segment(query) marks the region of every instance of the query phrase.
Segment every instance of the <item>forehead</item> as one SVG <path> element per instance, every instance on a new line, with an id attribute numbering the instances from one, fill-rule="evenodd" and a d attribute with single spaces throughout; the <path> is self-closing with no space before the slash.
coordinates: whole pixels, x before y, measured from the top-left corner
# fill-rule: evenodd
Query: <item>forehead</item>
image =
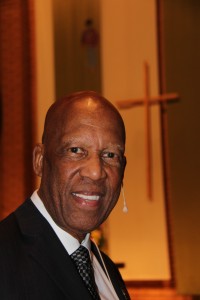
<path id="1" fill-rule="evenodd" d="M 98 131 L 104 131 L 107 136 L 117 132 L 118 132 L 119 137 L 120 135 L 123 141 L 125 138 L 125 132 L 123 122 L 120 115 L 117 111 L 109 102 L 105 101 L 100 101 L 89 97 L 84 99 L 79 99 L 75 101 L 64 101 L 55 106 L 48 116 L 45 129 L 48 139 L 53 139 L 66 133 L 70 133 L 73 129 L 77 131 L 84 127 L 85 135 L 87 135 L 87 131 L 91 131 L 92 129 Z"/>
<path id="2" fill-rule="evenodd" d="M 113 121 L 118 128 L 120 126 L 119 121 L 114 111 L 107 107 L 99 104 L 100 103 L 94 103 L 89 101 L 86 103 L 75 103 L 65 110 L 63 112 L 63 119 L 65 119 L 65 123 L 68 124 L 68 123 L 76 121 L 77 122 L 84 123 L 92 125 L 92 124 L 97 126 L 102 127 L 102 126 L 112 122 L 113 119 Z"/>
<path id="3" fill-rule="evenodd" d="M 71 136 L 74 135 L 86 138 L 90 136 L 94 138 L 100 135 L 106 140 L 110 139 L 115 140 L 121 140 L 123 143 L 123 132 L 121 124 L 115 114 L 112 110 L 105 109 L 104 107 L 91 107 L 87 108 L 78 106 L 80 107 L 75 107 L 71 110 L 67 112 L 67 114 L 63 116 L 62 127 L 60 130 L 61 135 L 67 135 Z"/>

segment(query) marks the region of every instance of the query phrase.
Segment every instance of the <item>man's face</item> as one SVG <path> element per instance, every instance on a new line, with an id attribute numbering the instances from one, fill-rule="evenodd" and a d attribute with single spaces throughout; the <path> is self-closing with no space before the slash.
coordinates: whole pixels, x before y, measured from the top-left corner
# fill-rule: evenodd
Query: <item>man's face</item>
<path id="1" fill-rule="evenodd" d="M 124 142 L 123 131 L 115 114 L 110 110 L 100 107 L 90 100 L 73 105 L 64 113 L 58 123 L 52 125 L 57 127 L 56 132 L 52 137 L 48 138 L 43 150 L 44 154 L 42 166 L 42 179 L 39 194 L 51 216 L 57 224 L 72 235 L 80 240 L 86 233 L 91 231 L 100 225 L 107 217 L 117 202 L 119 195 L 124 172 L 125 163 L 124 154 Z"/>

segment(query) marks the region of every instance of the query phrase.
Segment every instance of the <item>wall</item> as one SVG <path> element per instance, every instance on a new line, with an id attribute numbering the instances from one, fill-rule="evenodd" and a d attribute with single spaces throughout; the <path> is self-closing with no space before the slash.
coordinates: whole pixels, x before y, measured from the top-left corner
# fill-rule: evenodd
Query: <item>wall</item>
<path id="1" fill-rule="evenodd" d="M 0 219 L 5 217 L 19 206 L 31 192 L 35 183 L 33 177 L 31 157 L 35 136 L 35 70 L 34 35 L 32 31 L 32 20 L 33 14 L 32 5 L 32 1 L 23 1 L 14 0 L 12 1 L 0 1 L 0 108 L 1 112 L 0 119 L 0 155 L 1 159 L 0 168 Z"/>
<path id="2" fill-rule="evenodd" d="M 126 153 L 128 163 L 124 181 L 126 196 L 129 208 L 128 214 L 124 215 L 122 212 L 122 198 L 109 219 L 109 249 L 111 257 L 117 262 L 123 262 L 127 265 L 122 271 L 123 278 L 130 280 L 148 280 L 169 279 L 170 277 L 166 230 L 164 201 L 161 164 L 159 112 L 157 106 L 151 109 L 152 124 L 153 170 L 153 201 L 149 200 L 146 193 L 145 156 L 145 147 L 144 108 L 140 107 L 121 112 L 124 118 L 127 131 L 127 149 Z M 102 63 L 102 82 L 103 94 L 114 102 L 120 99 L 129 99 L 135 97 L 141 97 L 144 95 L 143 64 L 146 59 L 150 65 L 151 81 L 151 94 L 155 96 L 158 92 L 158 69 L 156 25 L 156 10 L 155 1 L 127 0 L 128 1 L 116 0 L 101 0 L 101 7 Z"/>

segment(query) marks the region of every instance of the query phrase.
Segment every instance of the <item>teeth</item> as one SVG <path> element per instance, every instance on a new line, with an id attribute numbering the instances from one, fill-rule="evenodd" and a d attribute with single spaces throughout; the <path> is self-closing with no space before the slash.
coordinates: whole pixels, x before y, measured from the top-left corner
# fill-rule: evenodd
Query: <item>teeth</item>
<path id="1" fill-rule="evenodd" d="M 87 195 L 75 193 L 72 194 L 74 195 L 85 200 L 92 201 L 98 201 L 100 197 L 101 196 L 95 195 Z"/>

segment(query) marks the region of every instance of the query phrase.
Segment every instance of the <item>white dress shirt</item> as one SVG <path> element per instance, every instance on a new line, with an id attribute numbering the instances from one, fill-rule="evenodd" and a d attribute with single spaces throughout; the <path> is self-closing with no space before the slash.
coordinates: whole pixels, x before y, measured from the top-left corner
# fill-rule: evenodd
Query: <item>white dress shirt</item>
<path id="1" fill-rule="evenodd" d="M 95 280 L 96 283 L 98 287 L 100 298 L 103 300 L 119 300 L 119 299 L 116 293 L 112 284 L 106 275 L 104 271 L 95 256 L 91 251 L 91 247 L 90 234 L 88 233 L 85 238 L 81 243 L 81 245 L 85 246 L 89 251 L 94 270 Z M 36 191 L 32 194 L 31 199 L 33 203 L 43 216 L 48 222 L 58 237 L 61 242 L 68 253 L 70 255 L 79 248 L 80 244 L 79 241 L 72 236 L 57 225 L 52 218 L 46 209 L 42 201 L 38 195 L 37 191 Z"/>

